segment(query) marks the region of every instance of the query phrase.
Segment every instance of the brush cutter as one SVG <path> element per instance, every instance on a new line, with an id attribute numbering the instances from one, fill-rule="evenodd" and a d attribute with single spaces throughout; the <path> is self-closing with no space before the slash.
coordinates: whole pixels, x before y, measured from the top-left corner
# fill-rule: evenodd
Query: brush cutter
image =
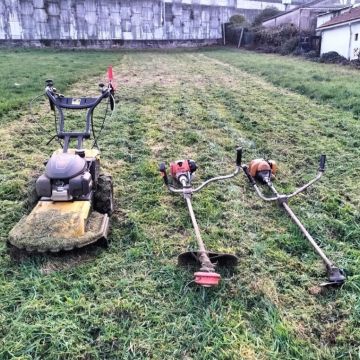
<path id="1" fill-rule="evenodd" d="M 322 283 L 321 286 L 332 285 L 340 285 L 344 283 L 345 277 L 343 270 L 336 266 L 325 254 L 288 205 L 288 200 L 304 191 L 320 179 L 325 171 L 326 156 L 321 154 L 318 172 L 317 176 L 306 184 L 299 188 L 289 195 L 279 194 L 272 182 L 275 176 L 277 166 L 275 162 L 271 160 L 257 159 L 251 161 L 249 165 L 243 165 L 242 168 L 249 181 L 253 186 L 258 196 L 263 200 L 269 202 L 275 201 L 285 210 L 304 235 L 308 240 L 314 249 L 324 262 L 326 269 L 328 278 L 328 282 Z M 257 184 L 257 181 L 262 184 L 266 185 L 275 196 L 268 197 L 263 194 Z"/>
<path id="2" fill-rule="evenodd" d="M 105 98 L 113 113 L 115 106 L 112 67 L 108 71 L 108 85 L 100 84 L 100 94 L 97 98 L 87 97 L 66 97 L 58 93 L 52 80 L 46 80 L 45 94 L 49 101 L 50 107 L 55 113 L 56 137 L 60 143 L 63 142 L 62 149 L 55 151 L 46 163 L 45 171 L 36 181 L 37 204 L 28 216 L 24 216 L 9 233 L 8 245 L 13 249 L 23 249 L 29 252 L 55 252 L 77 248 L 102 240 L 106 245 L 109 226 L 109 216 L 113 209 L 113 188 L 111 176 L 100 174 L 100 151 L 94 148 L 88 149 L 83 148 L 83 143 L 93 135 L 94 141 L 93 148 L 99 136 L 96 136 L 93 121 L 93 113 L 95 109 Z M 81 110 L 86 110 L 85 129 L 81 131 L 66 131 L 64 110 L 76 111 Z M 70 148 L 70 143 L 75 140 L 77 144 L 76 148 Z M 106 117 L 105 113 L 102 128 Z"/>
<path id="3" fill-rule="evenodd" d="M 160 163 L 160 172 L 163 178 L 165 184 L 171 192 L 175 193 L 182 194 L 186 202 L 192 222 L 198 245 L 198 250 L 186 252 L 179 255 L 178 260 L 179 265 L 200 265 L 200 270 L 194 273 L 195 283 L 204 287 L 211 287 L 219 284 L 221 277 L 215 270 L 216 266 L 227 266 L 231 267 L 236 266 L 238 260 L 236 256 L 230 254 L 226 254 L 207 251 L 201 236 L 200 230 L 193 210 L 191 199 L 193 194 L 199 191 L 212 182 L 228 179 L 236 176 L 239 172 L 241 168 L 241 148 L 237 149 L 236 170 L 232 173 L 228 175 L 214 177 L 204 182 L 199 186 L 195 188 L 192 187 L 192 182 L 197 166 L 194 160 L 178 160 L 170 164 L 170 172 L 173 184 L 171 186 L 167 175 L 165 163 Z"/>

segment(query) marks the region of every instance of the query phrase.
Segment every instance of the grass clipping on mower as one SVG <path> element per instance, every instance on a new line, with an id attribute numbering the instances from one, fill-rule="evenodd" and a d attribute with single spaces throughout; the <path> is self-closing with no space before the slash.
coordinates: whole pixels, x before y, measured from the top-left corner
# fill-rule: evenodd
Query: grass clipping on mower
<path id="1" fill-rule="evenodd" d="M 45 251 L 57 252 L 63 250 L 70 250 L 76 247 L 81 247 L 96 241 L 103 236 L 103 225 L 104 215 L 93 211 L 90 215 L 86 224 L 85 230 L 85 234 L 78 236 L 71 235 L 76 233 L 79 222 L 79 214 L 73 212 L 65 214 L 55 210 L 46 212 L 42 212 L 23 217 L 15 227 L 11 231 L 9 235 L 9 240 L 11 244 L 20 249 L 25 249 L 29 251 L 47 252 Z"/>

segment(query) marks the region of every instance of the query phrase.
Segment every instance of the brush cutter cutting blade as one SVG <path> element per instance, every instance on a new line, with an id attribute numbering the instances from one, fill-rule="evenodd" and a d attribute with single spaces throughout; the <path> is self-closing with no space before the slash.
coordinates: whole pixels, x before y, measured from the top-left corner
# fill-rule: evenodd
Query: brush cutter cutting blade
<path id="1" fill-rule="evenodd" d="M 333 267 L 328 269 L 328 277 L 329 281 L 327 282 L 322 283 L 319 285 L 324 287 L 328 286 L 339 286 L 343 284 L 345 282 L 346 278 L 345 274 L 343 270 L 336 267 Z"/>
<path id="2" fill-rule="evenodd" d="M 195 272 L 197 273 L 194 273 L 195 280 L 194 278 L 195 283 L 199 285 L 205 287 L 209 287 L 216 286 L 220 283 L 221 278 L 220 274 L 212 272 Z"/>
<path id="3" fill-rule="evenodd" d="M 225 254 L 213 252 L 206 252 L 211 262 L 219 266 L 230 267 L 235 267 L 238 263 L 238 259 L 236 256 L 229 254 Z M 178 264 L 182 266 L 196 266 L 200 265 L 198 254 L 195 250 L 183 253 L 178 256 Z"/>

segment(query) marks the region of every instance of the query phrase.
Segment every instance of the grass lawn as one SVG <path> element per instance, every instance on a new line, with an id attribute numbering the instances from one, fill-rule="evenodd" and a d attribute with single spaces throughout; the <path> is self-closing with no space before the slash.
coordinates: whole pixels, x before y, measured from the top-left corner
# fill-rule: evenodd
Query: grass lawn
<path id="1" fill-rule="evenodd" d="M 55 142 L 48 146 L 36 123 L 26 121 L 26 116 L 15 118 L 5 127 L 0 128 L 1 147 L 0 158 L 0 270 L 0 359 L 349 359 L 358 359 L 360 343 L 360 250 L 360 188 L 358 184 L 360 146 L 360 123 L 355 117 L 355 99 L 359 91 L 360 72 L 336 66 L 322 65 L 284 57 L 217 49 L 210 51 L 105 53 L 108 58 L 101 67 L 88 59 L 101 57 L 85 53 L 53 52 L 54 56 L 65 57 L 72 56 L 80 70 L 75 91 L 94 87 L 111 60 L 118 82 L 118 111 L 112 122 L 108 123 L 101 143 L 103 167 L 114 176 L 117 209 L 112 219 L 111 245 L 109 249 L 92 248 L 62 256 L 46 256 L 31 258 L 19 264 L 12 262 L 6 252 L 5 242 L 8 232 L 26 211 L 26 192 L 28 181 L 42 170 L 42 164 L 56 147 Z M 167 192 L 158 173 L 158 162 L 190 157 L 198 162 L 197 182 L 234 169 L 235 146 L 243 145 L 245 161 L 264 156 L 277 160 L 280 167 L 276 183 L 279 190 L 289 192 L 316 174 L 320 153 L 328 154 L 327 170 L 323 179 L 308 191 L 289 203 L 329 256 L 347 271 L 348 282 L 340 289 L 328 289 L 316 294 L 317 285 L 325 279 L 322 263 L 281 209 L 261 201 L 242 175 L 233 180 L 210 186 L 194 196 L 193 203 L 204 239 L 211 250 L 239 255 L 240 262 L 234 273 L 223 271 L 221 286 L 211 289 L 197 288 L 192 281 L 192 271 L 177 267 L 176 258 L 179 253 L 195 248 L 195 240 L 184 200 Z M 44 67 L 32 75 L 39 86 L 24 91 L 29 95 L 43 91 L 42 73 L 51 73 L 59 90 L 63 92 L 68 80 L 64 71 L 57 73 L 50 60 L 52 52 L 23 52 L 23 60 L 39 56 Z M 325 93 L 329 84 L 346 88 L 352 105 L 347 108 L 341 95 L 325 98 L 313 96 L 316 91 Z M 9 66 L 16 55 L 10 52 L 1 61 Z M 313 77 L 317 74 L 329 76 L 329 81 L 318 81 Z M 36 111 L 42 115 L 47 104 L 41 104 Z M 298 94 L 300 84 L 309 89 Z M 92 71 L 85 65 L 91 62 Z"/>
<path id="2" fill-rule="evenodd" d="M 84 80 L 89 76 L 97 74 L 100 71 L 105 71 L 108 65 L 119 61 L 121 57 L 118 53 L 107 51 L 102 52 L 92 51 L 67 51 L 31 50 L 13 49 L 11 50 L 1 49 L 0 54 L 0 116 L 9 121 L 14 115 L 5 118 L 4 115 L 12 110 L 26 107 L 29 100 L 40 94 L 43 90 L 46 79 L 56 79 L 56 87 L 63 90 L 78 81 Z"/>

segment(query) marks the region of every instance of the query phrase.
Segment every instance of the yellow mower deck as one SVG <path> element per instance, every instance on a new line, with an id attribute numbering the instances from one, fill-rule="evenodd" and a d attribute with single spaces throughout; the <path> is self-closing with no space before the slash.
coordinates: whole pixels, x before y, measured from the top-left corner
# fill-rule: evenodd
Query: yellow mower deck
<path id="1" fill-rule="evenodd" d="M 39 201 L 38 203 L 29 215 L 22 218 L 9 233 L 9 243 L 19 249 L 25 249 L 29 251 L 48 252 L 46 251 L 57 252 L 63 250 L 71 250 L 75 248 L 79 248 L 95 242 L 102 238 L 106 238 L 108 233 L 109 225 L 109 219 L 107 214 L 101 214 L 94 211 L 90 212 L 91 206 L 90 201 L 55 202 L 49 201 Z"/>

